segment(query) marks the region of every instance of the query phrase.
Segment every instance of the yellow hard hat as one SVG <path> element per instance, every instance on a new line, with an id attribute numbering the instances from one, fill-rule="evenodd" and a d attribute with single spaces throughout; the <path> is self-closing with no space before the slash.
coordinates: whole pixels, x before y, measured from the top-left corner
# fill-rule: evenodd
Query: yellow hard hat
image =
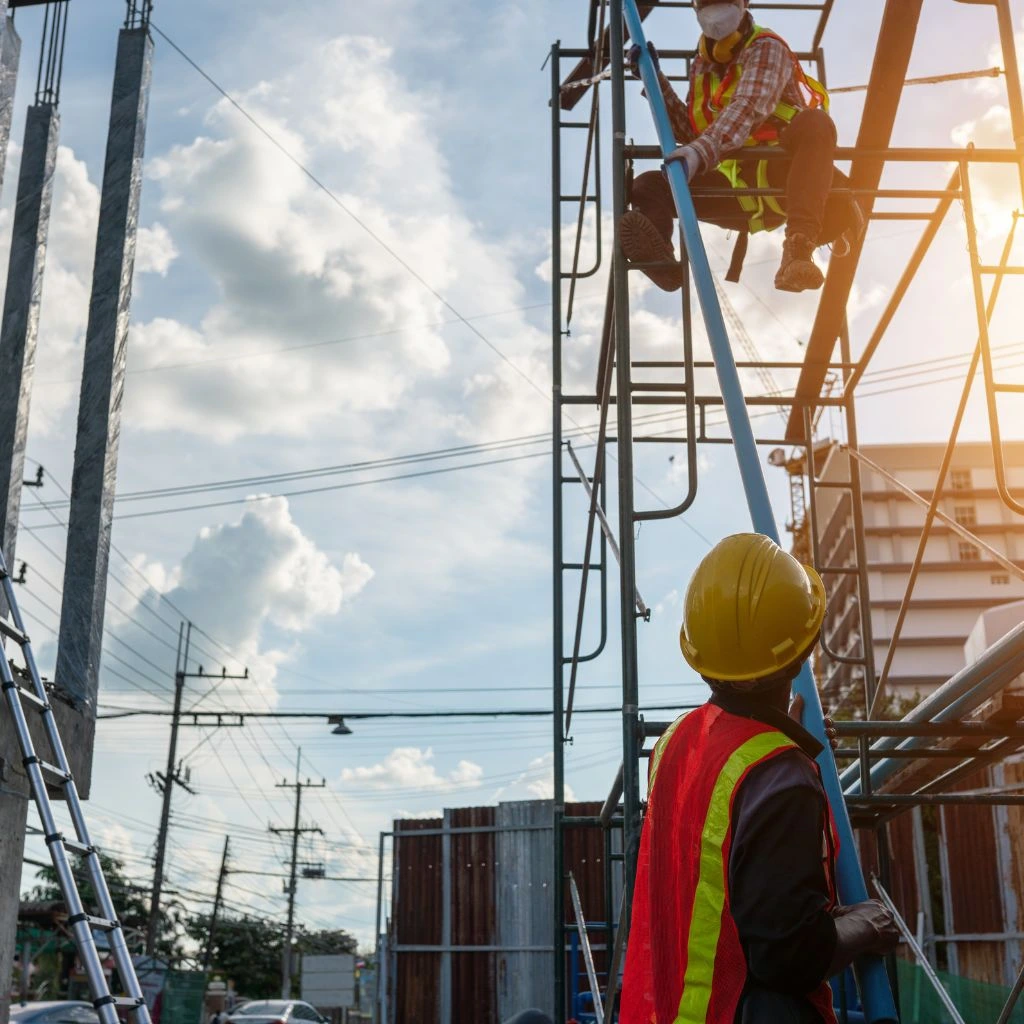
<path id="1" fill-rule="evenodd" d="M 693 575 L 686 594 L 680 640 L 683 655 L 690 666 L 706 678 L 731 682 L 753 682 L 780 673 L 804 659 L 815 643 L 826 611 L 826 595 L 821 579 L 813 568 L 804 566 L 764 534 L 739 534 L 725 538 L 704 558 Z"/>

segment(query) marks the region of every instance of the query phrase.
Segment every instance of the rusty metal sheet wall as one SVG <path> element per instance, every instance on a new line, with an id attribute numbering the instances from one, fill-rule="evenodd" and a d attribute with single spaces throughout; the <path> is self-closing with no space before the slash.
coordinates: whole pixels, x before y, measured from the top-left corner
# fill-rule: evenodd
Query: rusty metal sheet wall
<path id="1" fill-rule="evenodd" d="M 605 867 L 604 830 L 596 826 L 579 826 L 565 830 L 564 859 L 567 872 L 571 871 L 576 880 L 583 912 L 586 922 L 607 922 L 608 910 L 605 889 Z M 605 929 L 592 929 L 589 933 L 596 969 L 600 975 L 606 975 L 610 964 L 610 956 L 607 951 Z M 566 816 L 583 816 L 600 814 L 602 802 L 566 804 Z M 564 908 L 565 921 L 576 922 L 567 884 Z M 588 982 L 584 973 L 579 980 L 579 990 L 588 990 Z M 566 953 L 567 971 L 572 971 L 571 955 Z M 585 972 L 582 957 L 575 966 L 580 972 Z"/>
<path id="2" fill-rule="evenodd" d="M 951 920 L 947 920 L 947 931 L 953 933 L 1001 933 L 1004 929 L 993 809 L 989 807 L 955 807 L 945 806 L 942 813 L 943 831 L 946 845 L 952 910 Z M 1003 942 L 973 942 L 958 942 L 956 953 L 959 975 L 983 982 L 1003 984 Z M 970 777 L 951 788 L 951 792 L 969 790 L 990 785 L 990 774 L 986 771 Z"/>
<path id="3" fill-rule="evenodd" d="M 551 825 L 553 810 L 551 801 L 531 801 L 445 811 L 445 819 L 395 821 L 391 945 L 444 945 L 444 843 L 450 841 L 450 941 L 452 946 L 507 946 L 506 952 L 395 952 L 392 1024 L 444 1024 L 446 956 L 451 960 L 451 1021 L 499 1021 L 531 1006 L 552 1013 L 553 973 L 551 882 L 554 868 Z M 568 828 L 565 838 L 565 866 L 575 876 L 588 922 L 607 921 L 604 833 L 599 826 Z M 590 933 L 599 972 L 608 969 L 604 929 Z M 442 835 L 415 835 L 425 830 L 441 830 L 446 820 L 451 828 L 492 827 L 501 831 Z M 566 805 L 569 816 L 597 815 L 600 802 Z M 574 920 L 571 904 L 566 900 L 565 921 Z"/>
<path id="4" fill-rule="evenodd" d="M 440 836 L 414 836 L 417 831 L 442 828 L 442 819 L 396 820 L 394 841 L 392 900 L 392 944 L 438 945 L 441 941 L 442 901 L 442 841 Z M 437 1020 L 440 996 L 440 953 L 401 953 L 396 955 L 392 999 L 394 1024 L 428 1024 Z M 403 838 L 402 833 L 412 833 L 410 839 Z"/>
<path id="5" fill-rule="evenodd" d="M 458 834 L 451 836 L 451 941 L 453 945 L 494 945 L 496 928 L 495 885 L 495 833 Z M 452 1022 L 497 1020 L 495 977 L 495 953 L 452 953 Z M 475 807 L 452 810 L 449 814 L 452 828 L 495 825 L 495 807 Z"/>
<path id="6" fill-rule="evenodd" d="M 496 879 L 497 925 L 496 944 L 519 949 L 497 954 L 497 1020 L 505 1020 L 527 1007 L 536 1008 L 550 1015 L 554 1013 L 553 995 L 554 957 L 552 946 L 553 916 L 551 897 L 554 865 L 552 839 L 553 805 L 551 801 L 518 801 L 501 803 L 497 809 L 496 824 L 507 829 L 496 834 Z M 524 947 L 546 947 L 546 951 L 527 952 Z M 515 826 L 533 826 L 526 830 Z"/>

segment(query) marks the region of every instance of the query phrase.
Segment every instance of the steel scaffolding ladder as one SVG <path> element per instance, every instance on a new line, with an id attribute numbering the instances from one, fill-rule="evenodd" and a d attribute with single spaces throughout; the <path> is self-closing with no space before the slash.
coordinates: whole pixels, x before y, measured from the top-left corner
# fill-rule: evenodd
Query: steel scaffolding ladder
<path id="1" fill-rule="evenodd" d="M 92 1002 L 103 1024 L 118 1024 L 117 1007 L 126 1007 L 134 1016 L 135 1024 L 150 1024 L 150 1016 L 139 984 L 127 943 L 106 883 L 97 847 L 92 842 L 79 795 L 56 723 L 50 697 L 39 674 L 31 644 L 16 599 L 12 578 L 0 551 L 0 584 L 11 618 L 0 617 L 0 639 L 9 639 L 19 648 L 25 666 L 19 667 L 0 649 L 0 685 L 14 723 L 24 767 L 39 815 L 43 834 L 69 915 L 67 921 L 87 978 Z M 122 984 L 129 994 L 126 999 L 111 995 L 94 932 L 105 933 Z M 81 858 L 97 900 L 96 913 L 90 913 L 84 906 L 72 857 Z M 74 830 L 74 838 L 66 837 L 57 824 L 48 787 L 58 790 L 67 806 Z M 52 762 L 38 756 L 27 714 L 37 716 L 52 757 Z"/>

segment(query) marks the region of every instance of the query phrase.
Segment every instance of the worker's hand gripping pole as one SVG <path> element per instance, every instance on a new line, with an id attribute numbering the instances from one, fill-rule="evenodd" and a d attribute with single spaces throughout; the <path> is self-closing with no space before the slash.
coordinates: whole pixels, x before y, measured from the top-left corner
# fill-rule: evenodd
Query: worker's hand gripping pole
<path id="1" fill-rule="evenodd" d="M 754 530 L 780 541 L 741 385 L 685 172 L 679 162 L 670 162 L 665 169 L 678 213 L 693 280 L 705 323 Z M 845 905 L 869 899 L 829 740 L 825 733 L 822 708 L 809 666 L 805 664 L 794 686 L 805 702 L 804 723 L 825 747 L 819 759 L 823 780 L 839 833 L 840 847 L 837 867 L 839 895 Z M 664 156 L 677 148 L 652 58 L 649 52 L 635 0 L 622 0 L 624 17 L 632 41 L 639 46 L 639 68 Z M 865 1017 L 872 1024 L 898 1021 L 890 985 L 881 958 L 863 958 L 856 966 Z M 613 54 L 611 59 L 622 59 L 621 54 Z"/>

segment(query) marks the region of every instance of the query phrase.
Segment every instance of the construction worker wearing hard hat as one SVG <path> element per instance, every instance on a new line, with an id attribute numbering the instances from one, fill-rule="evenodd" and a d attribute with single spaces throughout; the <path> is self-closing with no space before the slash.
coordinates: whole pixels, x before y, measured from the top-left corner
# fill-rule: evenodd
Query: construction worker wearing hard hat
<path id="1" fill-rule="evenodd" d="M 713 694 L 706 704 L 678 719 L 659 740 L 650 760 L 648 802 L 639 853 L 621 1006 L 620 1024 L 835 1024 L 828 980 L 862 955 L 889 953 L 899 938 L 890 912 L 874 900 L 848 907 L 838 905 L 834 875 L 838 839 L 815 759 L 823 748 L 788 712 L 792 681 L 816 645 L 827 600 L 820 578 L 764 535 L 740 534 L 721 541 L 701 563 L 688 586 L 680 640 L 685 659 L 709 684 Z"/>
<path id="2" fill-rule="evenodd" d="M 738 280 L 749 234 L 787 224 L 781 264 L 775 279 L 776 289 L 793 292 L 820 288 L 825 278 L 812 257 L 816 247 L 842 239 L 835 252 L 846 251 L 851 239 L 862 231 L 863 215 L 853 200 L 829 193 L 833 185 L 848 186 L 848 179 L 833 166 L 837 138 L 825 88 L 807 75 L 784 39 L 756 24 L 747 8 L 750 0 L 695 0 L 696 14 L 703 33 L 691 70 L 690 90 L 684 103 L 659 67 L 657 51 L 649 43 L 678 147 L 667 159 L 683 164 L 692 189 L 717 189 L 719 196 L 694 196 L 698 218 L 739 233 L 728 280 Z M 632 185 L 632 208 L 621 219 L 620 234 L 623 251 L 629 260 L 640 263 L 675 263 L 672 222 L 676 212 L 667 179 L 659 170 L 639 174 Z M 678 264 L 643 268 L 649 277 L 662 289 L 674 291 L 682 284 Z M 789 159 L 758 160 L 735 157 L 744 146 L 782 146 Z M 723 189 L 784 188 L 785 199 L 772 196 L 722 195 Z M 635 70 L 640 50 L 635 44 L 626 57 Z"/>

